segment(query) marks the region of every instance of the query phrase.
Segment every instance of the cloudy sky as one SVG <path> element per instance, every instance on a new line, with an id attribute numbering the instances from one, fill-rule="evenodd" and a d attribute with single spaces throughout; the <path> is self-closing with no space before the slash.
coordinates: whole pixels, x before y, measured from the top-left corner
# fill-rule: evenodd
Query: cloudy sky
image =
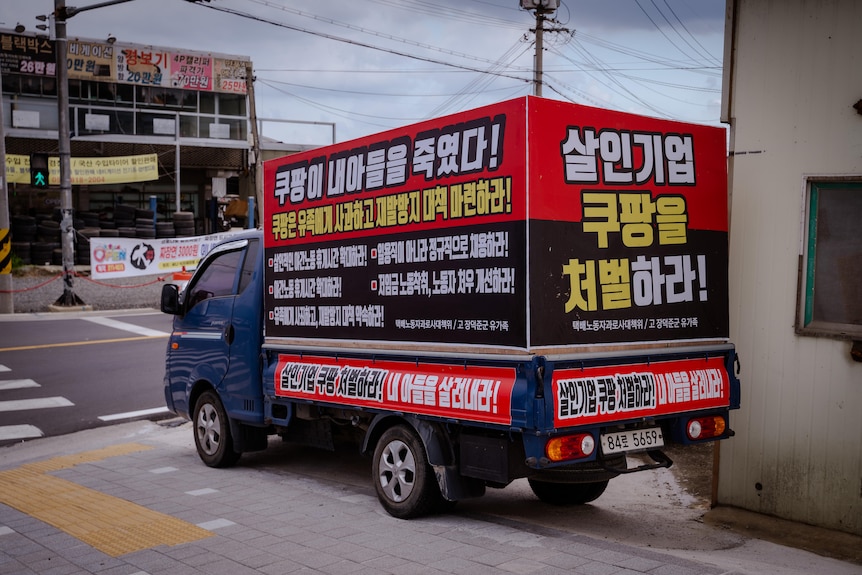
<path id="1" fill-rule="evenodd" d="M 211 0 L 197 5 L 185 0 L 134 0 L 79 13 L 67 22 L 67 36 L 102 40 L 110 34 L 123 42 L 251 57 L 255 68 L 257 113 L 262 118 L 288 121 L 284 123 L 266 122 L 262 134 L 295 143 L 325 144 L 332 138 L 329 126 L 307 126 L 290 121 L 334 123 L 338 142 L 416 121 L 532 93 L 535 15 L 520 8 L 519 0 L 320 0 L 301 2 L 289 0 Z M 544 66 L 543 97 L 679 120 L 715 124 L 719 119 L 724 16 L 724 0 L 564 0 L 546 24 Z M 14 28 L 19 22 L 34 32 L 37 15 L 53 12 L 54 0 L 0 0 L 0 27 Z M 73 0 L 67 4 L 81 9 L 104 0 Z"/>

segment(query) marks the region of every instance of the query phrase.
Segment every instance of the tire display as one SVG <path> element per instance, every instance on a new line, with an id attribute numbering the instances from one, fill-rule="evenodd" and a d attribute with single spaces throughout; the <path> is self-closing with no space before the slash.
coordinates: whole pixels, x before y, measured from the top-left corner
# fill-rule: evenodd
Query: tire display
<path id="1" fill-rule="evenodd" d="M 159 221 L 157 215 L 153 210 L 137 208 L 126 204 L 116 204 L 113 208 L 113 219 L 104 219 L 105 214 L 85 211 L 73 213 L 73 225 L 75 232 L 74 265 L 90 265 L 90 254 L 89 239 L 97 237 L 110 237 L 156 239 L 196 236 L 195 214 L 190 211 L 178 211 L 170 215 L 170 219 Z M 62 241 L 60 226 L 61 213 L 56 208 L 52 214 L 20 215 L 10 216 L 10 226 L 14 253 L 23 265 L 62 265 L 62 253 L 56 251 L 61 249 Z"/>

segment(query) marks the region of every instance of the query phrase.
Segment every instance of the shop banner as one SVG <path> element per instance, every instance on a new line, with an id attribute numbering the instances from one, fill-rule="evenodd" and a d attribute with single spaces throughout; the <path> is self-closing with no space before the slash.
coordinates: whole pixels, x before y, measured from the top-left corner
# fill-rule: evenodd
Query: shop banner
<path id="1" fill-rule="evenodd" d="M 287 355 L 279 355 L 275 376 L 275 395 L 282 397 L 383 410 L 413 413 L 466 421 L 509 425 L 512 420 L 511 410 L 512 394 L 516 379 L 515 368 L 435 364 L 374 360 Z"/>
<path id="2" fill-rule="evenodd" d="M 251 65 L 249 61 L 235 59 L 213 58 L 213 79 L 214 77 L 213 89 L 218 92 L 242 94 L 246 94 L 247 90 L 246 78 L 247 70 Z"/>
<path id="3" fill-rule="evenodd" d="M 200 259 L 208 253 L 215 244 L 242 230 L 202 236 L 162 239 L 120 238 L 96 237 L 90 238 L 91 274 L 92 279 L 122 278 L 157 274 L 170 274 L 176 272 L 190 271 L 196 268 Z"/>
<path id="4" fill-rule="evenodd" d="M 15 74 L 20 74 L 36 76 L 55 77 L 56 71 L 55 42 L 45 37 L 23 35 L 6 32 L 0 32 L 0 75 Z"/>
<path id="5" fill-rule="evenodd" d="M 83 158 L 70 158 L 71 185 L 119 184 L 158 180 L 158 154 L 145 154 L 147 155 Z M 6 158 L 8 183 L 30 184 L 30 156 L 9 154 Z M 53 156 L 49 158 L 49 186 L 60 186 L 60 174 L 59 157 Z"/>
<path id="6" fill-rule="evenodd" d="M 66 62 L 69 79 L 88 80 L 201 91 L 243 94 L 247 92 L 246 78 L 249 59 L 219 57 L 205 52 L 179 51 L 164 48 L 98 40 L 72 38 L 67 41 Z M 0 72 L 4 74 L 21 74 L 56 78 L 56 42 L 46 37 L 0 32 Z M 151 103 L 158 103 L 156 95 Z"/>
<path id="7" fill-rule="evenodd" d="M 73 79 L 94 80 L 99 80 L 107 82 L 113 82 L 117 80 L 116 68 L 115 45 L 107 42 L 86 41 L 78 39 L 70 39 L 67 44 L 67 55 L 68 77 Z"/>

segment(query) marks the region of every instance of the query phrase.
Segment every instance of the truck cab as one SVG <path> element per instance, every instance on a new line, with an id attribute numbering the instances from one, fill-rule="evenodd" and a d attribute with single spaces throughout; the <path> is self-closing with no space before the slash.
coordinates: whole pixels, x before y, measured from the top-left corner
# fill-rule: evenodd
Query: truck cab
<path id="1" fill-rule="evenodd" d="M 265 447 L 265 435 L 260 431 L 263 426 L 263 398 L 261 385 L 262 305 L 262 238 L 259 232 L 251 231 L 240 234 L 216 246 L 203 260 L 183 291 L 173 284 L 163 286 L 161 310 L 175 316 L 166 357 L 165 394 L 166 404 L 171 411 L 194 421 L 196 446 L 207 464 L 218 466 L 233 463 L 241 452 L 253 446 Z"/>

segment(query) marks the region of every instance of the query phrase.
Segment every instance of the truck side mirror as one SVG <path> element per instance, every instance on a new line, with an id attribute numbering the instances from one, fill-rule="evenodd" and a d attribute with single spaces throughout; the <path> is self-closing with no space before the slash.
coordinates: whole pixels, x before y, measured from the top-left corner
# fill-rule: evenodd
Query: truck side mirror
<path id="1" fill-rule="evenodd" d="M 162 312 L 173 315 L 180 315 L 179 294 L 179 290 L 177 285 L 173 284 L 165 284 L 162 288 L 160 306 Z"/>

